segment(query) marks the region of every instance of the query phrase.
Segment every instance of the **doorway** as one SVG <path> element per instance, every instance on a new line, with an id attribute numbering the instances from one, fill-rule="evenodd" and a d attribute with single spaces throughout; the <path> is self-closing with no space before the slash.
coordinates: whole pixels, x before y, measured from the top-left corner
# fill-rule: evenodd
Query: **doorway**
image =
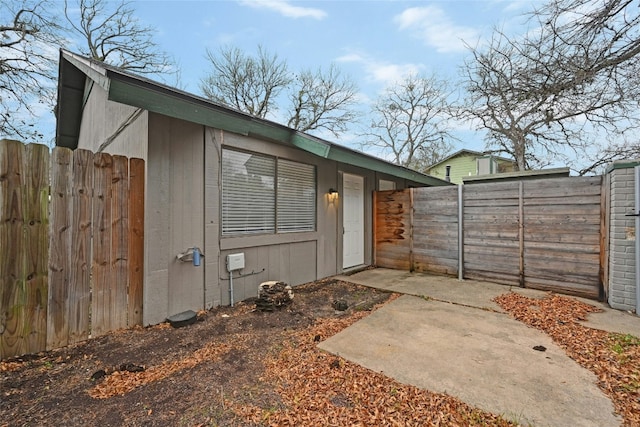
<path id="1" fill-rule="evenodd" d="M 347 268 L 364 264 L 364 181 L 364 177 L 345 173 L 343 176 L 343 268 Z"/>

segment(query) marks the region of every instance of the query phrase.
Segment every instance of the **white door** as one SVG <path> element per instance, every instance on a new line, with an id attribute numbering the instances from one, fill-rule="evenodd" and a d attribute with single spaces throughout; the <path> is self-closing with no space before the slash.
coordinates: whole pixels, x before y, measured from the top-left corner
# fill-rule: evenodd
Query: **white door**
<path id="1" fill-rule="evenodd" d="M 348 174 L 343 174 L 343 181 L 343 268 L 351 267 L 364 264 L 364 178 L 360 176 Z"/>

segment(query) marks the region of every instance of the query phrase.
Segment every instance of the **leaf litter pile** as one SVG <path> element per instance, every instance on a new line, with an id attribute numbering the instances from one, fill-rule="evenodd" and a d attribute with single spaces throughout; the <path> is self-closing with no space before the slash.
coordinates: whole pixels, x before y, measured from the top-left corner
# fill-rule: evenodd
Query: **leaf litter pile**
<path id="1" fill-rule="evenodd" d="M 583 367 L 593 372 L 598 377 L 598 385 L 613 402 L 616 412 L 623 417 L 625 426 L 640 426 L 640 339 L 630 335 L 615 334 L 587 327 L 577 321 L 585 320 L 589 313 L 598 312 L 600 309 L 572 298 L 551 294 L 542 299 L 531 298 L 512 292 L 493 299 L 514 318 L 526 324 L 543 331 L 565 350 L 568 355 Z"/>
<path id="2" fill-rule="evenodd" d="M 385 292 L 333 279 L 329 279 L 295 287 L 293 302 L 272 312 L 260 312 L 250 300 L 231 307 L 220 307 L 198 314 L 198 322 L 183 328 L 172 328 L 166 324 L 119 331 L 62 349 L 0 362 L 0 426 L 44 425 L 87 426 L 277 426 L 358 425 L 362 426 L 491 425 L 515 425 L 497 416 L 469 406 L 452 396 L 434 393 L 403 384 L 317 349 L 317 344 L 345 328 L 396 296 Z M 337 300 L 348 309 L 343 311 L 335 310 Z"/>

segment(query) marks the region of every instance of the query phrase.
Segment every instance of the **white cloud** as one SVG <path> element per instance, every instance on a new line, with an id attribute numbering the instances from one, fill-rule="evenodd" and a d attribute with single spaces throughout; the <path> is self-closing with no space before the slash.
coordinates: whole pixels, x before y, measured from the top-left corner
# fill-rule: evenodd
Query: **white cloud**
<path id="1" fill-rule="evenodd" d="M 313 18 L 319 20 L 323 19 L 327 16 L 326 12 L 320 9 L 306 7 L 294 6 L 287 0 L 241 0 L 238 2 L 242 5 L 258 9 L 268 9 L 279 13 L 286 17 L 295 18 Z"/>
<path id="2" fill-rule="evenodd" d="M 337 62 L 348 62 L 361 64 L 365 71 L 366 79 L 371 82 L 381 84 L 385 86 L 392 84 L 400 80 L 410 74 L 418 74 L 424 67 L 423 65 L 410 63 L 396 64 L 378 60 L 365 54 L 357 53 L 349 53 L 336 59 Z"/>
<path id="3" fill-rule="evenodd" d="M 446 53 L 449 52 L 460 52 L 465 50 L 464 42 L 472 44 L 478 39 L 479 33 L 476 29 L 455 24 L 447 14 L 440 8 L 436 6 L 426 6 L 424 7 L 415 7 L 404 10 L 402 13 L 394 17 L 394 22 L 398 25 L 399 29 L 409 31 L 416 37 L 423 40 L 426 45 L 435 47 L 438 52 Z"/>

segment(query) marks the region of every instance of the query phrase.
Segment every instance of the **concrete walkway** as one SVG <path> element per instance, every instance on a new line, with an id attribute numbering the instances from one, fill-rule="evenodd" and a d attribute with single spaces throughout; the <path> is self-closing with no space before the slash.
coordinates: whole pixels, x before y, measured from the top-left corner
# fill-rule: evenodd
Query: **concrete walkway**
<path id="1" fill-rule="evenodd" d="M 405 383 L 436 392 L 446 392 L 470 404 L 526 425 L 547 426 L 620 426 L 621 419 L 613 414 L 613 403 L 596 387 L 596 377 L 569 358 L 547 335 L 510 318 L 490 299 L 510 290 L 508 286 L 476 281 L 461 281 L 445 277 L 383 269 L 372 269 L 339 279 L 407 294 L 384 306 L 367 317 L 320 344 L 320 348 Z M 606 330 L 640 335 L 640 318 L 624 313 L 607 310 L 594 323 Z M 516 288 L 512 290 L 534 297 L 543 297 L 545 292 Z M 532 350 L 536 345 L 546 346 L 546 352 Z M 586 326 L 594 327 L 591 314 Z"/>

